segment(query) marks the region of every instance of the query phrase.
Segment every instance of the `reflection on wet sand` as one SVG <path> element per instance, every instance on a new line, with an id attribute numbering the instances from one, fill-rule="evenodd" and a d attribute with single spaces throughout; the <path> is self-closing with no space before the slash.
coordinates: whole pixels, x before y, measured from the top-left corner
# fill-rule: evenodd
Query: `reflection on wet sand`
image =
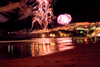
<path id="1" fill-rule="evenodd" d="M 99 38 L 95 37 L 87 38 L 89 37 L 84 37 L 80 38 L 74 38 L 73 42 L 74 40 L 74 43 L 81 44 L 86 44 L 95 43 L 99 41 Z"/>
<path id="2" fill-rule="evenodd" d="M 70 49 L 74 49 L 76 47 L 72 45 L 74 44 L 72 43 L 68 43 L 64 42 L 66 43 L 62 43 L 58 45 L 59 49 L 59 51 L 69 50 Z"/>
<path id="3" fill-rule="evenodd" d="M 76 44 L 81 44 L 79 45 L 84 44 L 86 44 L 95 43 L 99 41 L 99 39 L 97 38 L 89 38 L 86 37 L 82 38 L 36 38 L 33 40 L 29 40 L 28 42 L 28 40 L 25 42 L 26 41 L 22 42 L 15 42 L 17 41 L 13 42 L 5 43 L 0 43 L 0 60 L 12 59 L 17 58 L 29 57 L 33 56 L 37 56 L 46 55 L 61 51 L 73 49 L 76 47 Z"/>
<path id="4" fill-rule="evenodd" d="M 37 37 L 36 41 L 34 40 L 30 42 L 16 42 L 2 43 L 0 45 L 0 58 L 5 59 L 19 58 L 32 56 L 36 56 L 45 55 L 53 53 L 64 50 L 73 49 L 74 49 L 73 43 L 72 42 L 72 38 L 54 38 L 56 39 L 52 38 L 45 38 L 47 39 L 40 38 L 42 39 L 38 38 Z"/>
<path id="5" fill-rule="evenodd" d="M 53 53 L 59 51 L 71 49 L 74 49 L 74 45 L 73 47 L 72 43 L 68 43 L 64 42 L 66 43 L 45 43 L 41 44 L 37 43 L 32 43 L 32 56 L 44 55 Z"/>

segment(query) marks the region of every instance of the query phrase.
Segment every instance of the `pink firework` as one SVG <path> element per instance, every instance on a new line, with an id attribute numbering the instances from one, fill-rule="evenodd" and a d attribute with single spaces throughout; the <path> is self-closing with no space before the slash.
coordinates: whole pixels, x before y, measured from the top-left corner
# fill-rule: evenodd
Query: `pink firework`
<path id="1" fill-rule="evenodd" d="M 57 21 L 59 24 L 67 25 L 68 24 L 71 22 L 72 18 L 70 14 L 62 14 L 58 16 Z"/>

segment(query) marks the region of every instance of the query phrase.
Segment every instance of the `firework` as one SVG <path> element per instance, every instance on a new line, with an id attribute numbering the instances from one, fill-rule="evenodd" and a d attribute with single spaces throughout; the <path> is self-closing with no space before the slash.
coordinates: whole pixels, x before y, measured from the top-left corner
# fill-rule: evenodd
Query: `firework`
<path id="1" fill-rule="evenodd" d="M 72 18 L 70 14 L 65 14 L 67 13 L 59 15 L 57 19 L 57 23 L 64 25 L 66 25 L 71 22 Z"/>
<path id="2" fill-rule="evenodd" d="M 53 11 L 52 13 L 53 8 L 52 7 L 54 2 L 54 5 L 57 0 L 29 0 L 34 3 L 32 4 L 33 8 L 33 13 L 32 11 L 33 16 L 32 21 L 32 25 L 31 30 L 33 27 L 35 22 L 38 22 L 43 29 L 46 29 L 48 25 L 48 23 L 51 23 L 53 21 L 51 20 L 53 16 Z"/>

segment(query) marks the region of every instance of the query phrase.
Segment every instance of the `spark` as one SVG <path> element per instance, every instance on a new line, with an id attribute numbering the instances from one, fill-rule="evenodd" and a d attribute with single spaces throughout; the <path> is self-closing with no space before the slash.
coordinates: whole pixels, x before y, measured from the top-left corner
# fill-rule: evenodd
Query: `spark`
<path id="1" fill-rule="evenodd" d="M 33 15 L 32 21 L 32 25 L 31 29 L 33 29 L 34 23 L 37 22 L 38 22 L 43 29 L 46 29 L 48 25 L 48 24 L 52 22 L 52 17 L 54 16 L 52 10 L 53 12 L 53 8 L 52 7 L 54 2 L 54 5 L 57 0 L 35 0 L 37 1 L 33 0 L 30 0 L 31 3 L 31 1 L 35 2 L 32 4 L 33 8 L 32 16 Z M 36 6 L 35 7 L 35 5 L 36 5 Z"/>
<path id="2" fill-rule="evenodd" d="M 58 16 L 57 21 L 59 24 L 67 25 L 68 24 L 71 22 L 72 18 L 70 14 L 65 14 L 67 13 L 63 14 L 62 14 Z"/>

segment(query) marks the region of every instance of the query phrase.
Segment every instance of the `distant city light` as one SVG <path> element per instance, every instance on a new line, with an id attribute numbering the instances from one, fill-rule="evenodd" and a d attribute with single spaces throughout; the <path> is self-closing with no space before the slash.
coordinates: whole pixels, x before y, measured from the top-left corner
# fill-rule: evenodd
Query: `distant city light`
<path id="1" fill-rule="evenodd" d="M 71 22 L 72 18 L 70 14 L 62 14 L 58 16 L 57 21 L 59 24 L 67 25 L 68 24 Z"/>
<path id="2" fill-rule="evenodd" d="M 100 36 L 100 33 L 97 35 Z"/>
<path id="3" fill-rule="evenodd" d="M 50 34 L 50 37 L 55 37 L 55 34 Z"/>
<path id="4" fill-rule="evenodd" d="M 42 36 L 44 39 L 45 35 L 45 34 L 43 34 Z"/>

